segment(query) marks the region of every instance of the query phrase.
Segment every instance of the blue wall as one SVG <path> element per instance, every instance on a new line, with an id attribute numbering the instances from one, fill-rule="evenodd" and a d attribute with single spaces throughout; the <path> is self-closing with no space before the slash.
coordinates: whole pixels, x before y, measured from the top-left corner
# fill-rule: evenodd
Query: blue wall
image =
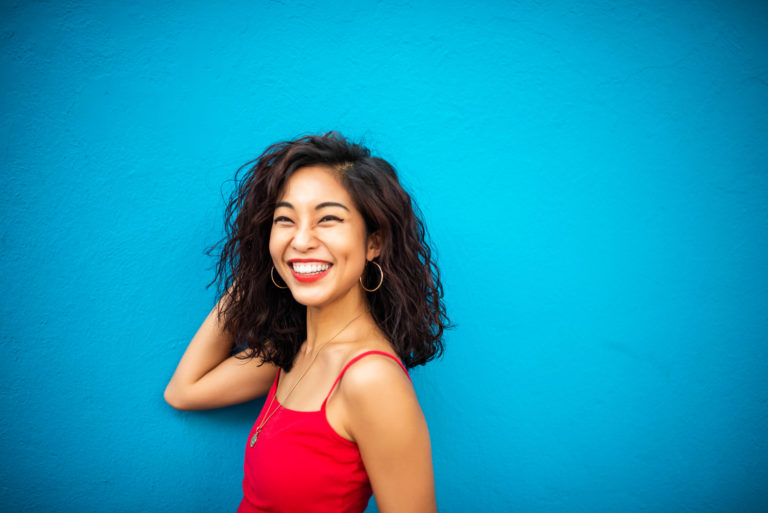
<path id="1" fill-rule="evenodd" d="M 237 167 L 277 140 L 333 129 L 364 140 L 396 164 L 422 206 L 439 252 L 450 312 L 458 327 L 448 335 L 445 359 L 413 372 L 416 387 L 431 429 L 439 506 L 442 512 L 752 512 L 768 510 L 768 272 L 768 8 L 764 2 L 485 2 L 469 7 L 466 3 L 381 1 L 347 10 L 341 2 L 225 2 L 151 2 L 2 2 L 0 9 L 0 168 L 2 172 L 2 289 L 0 511 L 233 511 L 239 502 L 245 439 L 261 402 L 210 412 L 177 412 L 165 404 L 161 394 L 186 345 L 213 303 L 211 259 L 203 251 L 221 235 L 224 200 Z"/>

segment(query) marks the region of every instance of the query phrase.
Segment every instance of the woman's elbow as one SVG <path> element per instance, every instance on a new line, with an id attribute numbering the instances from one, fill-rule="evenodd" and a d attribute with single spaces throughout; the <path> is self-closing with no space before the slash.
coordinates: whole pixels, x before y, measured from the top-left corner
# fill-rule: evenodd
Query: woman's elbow
<path id="1" fill-rule="evenodd" d="M 166 403 L 175 409 L 182 411 L 187 411 L 191 409 L 188 404 L 185 403 L 181 395 L 174 388 L 169 385 L 166 388 L 163 396 Z"/>

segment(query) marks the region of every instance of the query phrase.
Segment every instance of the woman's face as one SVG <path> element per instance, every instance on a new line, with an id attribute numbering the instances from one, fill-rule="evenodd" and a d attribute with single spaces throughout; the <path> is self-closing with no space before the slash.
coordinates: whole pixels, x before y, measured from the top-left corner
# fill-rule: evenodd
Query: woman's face
<path id="1" fill-rule="evenodd" d="M 296 170 L 287 181 L 274 213 L 269 245 L 270 252 L 275 268 L 288 286 L 296 301 L 307 306 L 325 306 L 361 293 L 358 280 L 363 272 L 367 260 L 375 258 L 380 252 L 376 236 L 366 239 L 365 222 L 348 193 L 331 169 L 321 166 L 308 166 Z"/>

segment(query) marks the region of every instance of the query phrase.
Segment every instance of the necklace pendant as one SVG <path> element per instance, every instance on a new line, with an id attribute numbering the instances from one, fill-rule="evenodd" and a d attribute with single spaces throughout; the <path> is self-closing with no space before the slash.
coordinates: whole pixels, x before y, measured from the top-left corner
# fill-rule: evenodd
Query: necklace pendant
<path id="1" fill-rule="evenodd" d="M 257 429 L 250 441 L 250 447 L 252 448 L 255 444 L 258 438 L 260 431 L 260 429 Z"/>

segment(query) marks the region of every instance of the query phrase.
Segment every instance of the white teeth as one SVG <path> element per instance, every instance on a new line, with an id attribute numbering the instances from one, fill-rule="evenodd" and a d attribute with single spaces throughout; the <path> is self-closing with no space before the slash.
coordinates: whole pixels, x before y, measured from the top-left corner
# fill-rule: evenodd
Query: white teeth
<path id="1" fill-rule="evenodd" d="M 291 265 L 294 271 L 300 274 L 312 274 L 322 272 L 326 270 L 331 266 L 327 263 L 311 262 L 307 262 L 303 263 L 295 262 Z"/>

